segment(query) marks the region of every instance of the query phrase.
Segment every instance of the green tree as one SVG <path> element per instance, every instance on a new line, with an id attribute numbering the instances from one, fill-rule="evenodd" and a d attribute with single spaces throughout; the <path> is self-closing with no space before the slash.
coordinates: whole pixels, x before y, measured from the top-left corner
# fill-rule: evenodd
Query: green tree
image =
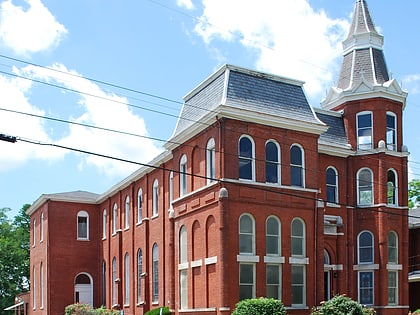
<path id="1" fill-rule="evenodd" d="M 0 314 L 4 314 L 4 308 L 13 305 L 15 295 L 27 291 L 29 287 L 29 218 L 26 212 L 30 205 L 25 204 L 13 220 L 9 220 L 7 213 L 11 210 L 8 208 L 1 208 L 0 211 Z"/>
<path id="2" fill-rule="evenodd" d="M 408 205 L 410 209 L 414 208 L 416 205 L 416 204 L 420 203 L 420 180 L 418 179 L 414 179 L 408 183 Z"/>

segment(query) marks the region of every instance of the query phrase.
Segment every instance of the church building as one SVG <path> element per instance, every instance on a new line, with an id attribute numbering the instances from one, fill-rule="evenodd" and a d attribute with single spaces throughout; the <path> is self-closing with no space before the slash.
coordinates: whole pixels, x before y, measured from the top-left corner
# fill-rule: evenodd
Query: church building
<path id="1" fill-rule="evenodd" d="M 407 188 L 407 149 L 403 141 L 403 115 L 407 94 L 389 74 L 383 51 L 383 36 L 376 30 L 365 0 L 356 0 L 351 29 L 343 43 L 343 57 L 337 85 L 330 89 L 320 108 L 312 107 L 308 102 L 301 81 L 226 64 L 187 94 L 174 131 L 160 155 L 101 195 L 82 191 L 41 195 L 28 210 L 31 221 L 31 286 L 29 315 L 63 315 L 65 306 L 77 302 L 123 310 L 125 315 L 136 314 L 141 315 L 152 309 L 167 306 L 173 314 L 231 315 L 237 301 L 248 298 L 269 297 L 282 300 L 290 315 L 308 315 L 312 307 L 339 294 L 344 294 L 361 303 L 373 307 L 381 315 L 407 314 L 409 310 Z"/>

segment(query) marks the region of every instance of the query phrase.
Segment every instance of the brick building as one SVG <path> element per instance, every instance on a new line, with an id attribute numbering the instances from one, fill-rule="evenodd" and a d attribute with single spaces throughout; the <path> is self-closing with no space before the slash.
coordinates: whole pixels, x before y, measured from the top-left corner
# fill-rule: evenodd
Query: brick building
<path id="1" fill-rule="evenodd" d="M 408 269 L 409 273 L 409 277 L 410 307 L 411 310 L 415 310 L 420 309 L 420 302 L 418 298 L 418 295 L 420 291 L 420 207 L 410 211 L 409 214 L 410 215 L 409 220 L 409 267 Z"/>
<path id="2" fill-rule="evenodd" d="M 343 43 L 343 62 L 337 86 L 331 88 L 320 109 L 310 107 L 303 90 L 303 82 L 229 65 L 223 66 L 187 95 L 173 134 L 165 146 L 165 151 L 149 163 L 101 195 L 82 192 L 43 195 L 27 210 L 31 217 L 31 314 L 61 314 L 67 304 L 82 302 L 123 309 L 125 314 L 143 314 L 154 307 L 167 306 L 176 314 L 230 314 L 239 299 L 264 296 L 282 299 L 290 314 L 309 314 L 311 307 L 339 293 L 344 293 L 361 303 L 374 306 L 379 314 L 407 314 L 409 302 L 408 271 L 407 174 L 407 149 L 403 144 L 402 117 L 407 95 L 396 81 L 389 77 L 383 53 L 383 38 L 375 29 L 365 1 L 357 0 L 349 36 Z"/>

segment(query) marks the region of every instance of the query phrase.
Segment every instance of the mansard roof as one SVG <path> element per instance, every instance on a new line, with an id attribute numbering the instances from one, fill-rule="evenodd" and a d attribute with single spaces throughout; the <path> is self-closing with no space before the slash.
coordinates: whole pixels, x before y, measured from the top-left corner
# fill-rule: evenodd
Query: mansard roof
<path id="1" fill-rule="evenodd" d="M 319 134 L 325 131 L 326 127 L 315 115 L 312 108 L 309 104 L 303 89 L 303 82 L 283 77 L 229 65 L 225 65 L 184 97 L 184 103 L 174 133 L 170 139 L 172 143 L 182 137 L 184 141 L 188 135 L 192 136 L 215 121 L 216 117 L 226 117 L 303 131 Z M 168 140 L 167 148 L 172 147 Z"/>
<path id="2" fill-rule="evenodd" d="M 316 114 L 319 119 L 328 126 L 328 130 L 320 135 L 318 142 L 321 145 L 327 145 L 332 146 L 346 150 L 351 150 L 351 146 L 349 141 L 347 135 L 345 128 L 342 114 L 332 111 L 327 111 L 319 109 L 315 109 Z"/>

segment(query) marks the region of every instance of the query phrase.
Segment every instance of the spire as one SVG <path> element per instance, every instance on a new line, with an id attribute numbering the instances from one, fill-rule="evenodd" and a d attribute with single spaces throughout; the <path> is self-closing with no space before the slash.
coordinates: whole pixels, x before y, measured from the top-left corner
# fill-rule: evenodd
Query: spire
<path id="1" fill-rule="evenodd" d="M 383 36 L 379 34 L 376 30 L 365 0 L 357 0 L 355 7 L 351 27 L 347 39 L 343 42 L 344 56 L 338 83 L 337 87 L 345 90 L 350 89 L 362 81 L 372 85 L 382 84 L 389 80 L 388 72 L 383 52 Z"/>
<path id="2" fill-rule="evenodd" d="M 366 0 L 356 0 L 351 26 L 347 37 L 343 42 L 343 58 L 337 86 L 331 88 L 325 100 L 322 101 L 322 107 L 326 109 L 333 109 L 347 100 L 362 97 L 368 97 L 366 93 L 373 95 L 381 91 L 386 93 L 388 97 L 400 99 L 405 103 L 406 93 L 402 91 L 398 83 L 390 77 L 388 71 L 383 51 L 383 46 L 384 38 L 377 31 L 367 5 Z"/>

